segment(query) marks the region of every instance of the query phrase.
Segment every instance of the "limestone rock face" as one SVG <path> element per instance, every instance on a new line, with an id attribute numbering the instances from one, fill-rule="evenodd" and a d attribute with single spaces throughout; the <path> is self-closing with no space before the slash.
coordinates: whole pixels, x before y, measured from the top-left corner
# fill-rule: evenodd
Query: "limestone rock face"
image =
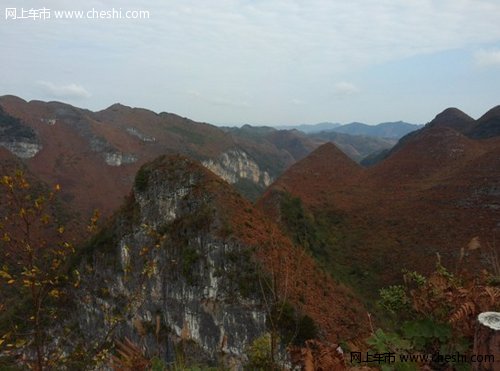
<path id="1" fill-rule="evenodd" d="M 261 170 L 258 164 L 248 156 L 246 152 L 239 150 L 231 150 L 221 154 L 217 159 L 211 159 L 201 162 L 204 166 L 218 175 L 229 183 L 233 184 L 243 179 L 251 181 L 252 183 L 266 187 L 270 185 L 273 180 L 267 171 Z"/>
<path id="2" fill-rule="evenodd" d="M 125 154 L 117 152 L 106 152 L 108 153 L 104 153 L 105 160 L 108 165 L 113 166 L 120 166 L 123 164 L 128 164 L 133 163 L 137 161 L 137 157 L 135 155 L 131 154 Z"/>
<path id="3" fill-rule="evenodd" d="M 20 120 L 5 113 L 0 105 L 0 146 L 5 148 L 18 157 L 24 159 L 28 159 L 33 157 L 43 148 L 35 131 L 30 127 L 21 122 Z"/>
<path id="4" fill-rule="evenodd" d="M 115 338 L 128 338 L 138 344 L 143 344 L 149 354 L 158 354 L 167 361 L 174 358 L 174 344 L 181 340 L 188 340 L 195 349 L 196 356 L 209 364 L 222 356 L 233 364 L 242 364 L 245 360 L 245 353 L 251 341 L 265 332 L 266 320 L 258 289 L 243 290 L 256 282 L 247 282 L 245 274 L 254 270 L 250 249 L 235 238 L 224 238 L 225 223 L 220 206 L 215 202 L 214 193 L 227 184 L 199 165 L 183 157 L 175 156 L 157 160 L 141 169 L 137 176 L 134 190 L 127 203 L 108 228 L 96 237 L 78 266 L 81 277 L 81 284 L 77 292 L 77 317 L 79 330 L 91 341 L 103 340 L 112 331 Z"/>
<path id="5" fill-rule="evenodd" d="M 24 159 L 28 159 L 34 157 L 42 148 L 41 144 L 35 142 L 21 141 L 12 140 L 10 141 L 0 141 L 0 146 L 2 146 L 18 157 Z"/>

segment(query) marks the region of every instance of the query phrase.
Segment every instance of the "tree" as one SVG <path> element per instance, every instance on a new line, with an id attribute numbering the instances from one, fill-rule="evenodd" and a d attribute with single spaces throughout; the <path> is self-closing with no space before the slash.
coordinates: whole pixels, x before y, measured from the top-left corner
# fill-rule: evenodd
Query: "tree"
<path id="1" fill-rule="evenodd" d="M 257 279 L 263 304 L 267 319 L 268 333 L 257 339 L 257 343 L 253 344 L 251 349 L 255 350 L 255 346 L 261 350 L 268 344 L 269 348 L 267 352 L 259 352 L 260 355 L 265 354 L 268 358 L 266 367 L 273 370 L 280 369 L 282 351 L 289 348 L 293 344 L 298 345 L 306 340 L 317 336 L 316 326 L 310 317 L 300 314 L 291 303 L 292 296 L 291 286 L 296 285 L 296 281 L 300 274 L 303 259 L 306 253 L 304 247 L 294 247 L 292 251 L 286 253 L 286 248 L 282 243 L 278 228 L 271 225 L 267 231 L 269 238 L 268 243 L 260 248 L 257 252 L 260 262 L 265 267 L 262 271 L 256 262 Z"/>
<path id="2" fill-rule="evenodd" d="M 58 217 L 56 195 L 61 188 L 57 184 L 51 192 L 33 182 L 21 171 L 16 171 L 14 175 L 3 175 L 0 180 L 0 297 L 1 301 L 0 310 L 0 358 L 7 358 L 14 362 L 38 371 L 51 368 L 57 362 L 61 361 L 62 351 L 55 346 L 52 336 L 57 326 L 61 304 L 66 300 L 67 294 L 65 287 L 69 280 L 67 262 L 75 252 L 74 243 Z M 89 228 L 94 228 L 97 221 L 96 213 Z"/>

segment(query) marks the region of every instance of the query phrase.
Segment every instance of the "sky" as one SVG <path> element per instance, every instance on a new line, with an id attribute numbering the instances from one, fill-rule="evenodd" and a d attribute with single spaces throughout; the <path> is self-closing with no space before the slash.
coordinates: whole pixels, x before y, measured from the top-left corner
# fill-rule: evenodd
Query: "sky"
<path id="1" fill-rule="evenodd" d="M 500 102 L 500 1 L 494 0 L 133 0 L 76 2 L 64 0 L 0 0 L 0 95 L 13 94 L 27 100 L 60 101 L 92 110 L 101 110 L 117 102 L 134 107 L 142 107 L 158 112 L 171 112 L 199 121 L 220 125 L 282 125 L 325 122 L 346 123 L 356 121 L 372 124 L 400 120 L 420 124 L 426 123 L 447 107 L 457 107 L 476 119 Z M 82 19 L 69 19 L 66 11 L 81 11 Z"/>

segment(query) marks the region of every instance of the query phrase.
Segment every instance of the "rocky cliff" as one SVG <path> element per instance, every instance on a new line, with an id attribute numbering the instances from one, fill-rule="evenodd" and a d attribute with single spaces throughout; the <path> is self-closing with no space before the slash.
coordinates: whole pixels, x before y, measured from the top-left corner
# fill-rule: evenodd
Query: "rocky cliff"
<path id="1" fill-rule="evenodd" d="M 251 343 L 269 330 L 270 299 L 291 304 L 293 309 L 285 326 L 294 327 L 296 318 L 307 314 L 320 329 L 318 336 L 333 341 L 358 336 L 364 327 L 359 325 L 360 304 L 347 289 L 337 287 L 329 277 L 319 272 L 310 257 L 300 248 L 295 246 L 274 227 L 227 183 L 197 163 L 182 156 L 160 157 L 142 167 L 136 176 L 134 188 L 126 203 L 108 226 L 95 237 L 82 253 L 75 267 L 79 278 L 72 318 L 84 343 L 98 345 L 113 340 L 127 338 L 140 345 L 148 356 L 156 355 L 167 362 L 172 362 L 181 343 L 187 355 L 206 365 L 222 364 L 236 370 L 248 360 L 246 354 Z"/>
<path id="2" fill-rule="evenodd" d="M 264 187 L 268 187 L 273 180 L 267 171 L 260 169 L 259 165 L 243 151 L 239 150 L 231 150 L 221 154 L 218 158 L 206 160 L 202 162 L 203 165 L 229 183 L 234 184 L 243 179 Z"/>
<path id="3" fill-rule="evenodd" d="M 266 314 L 260 300 L 260 292 L 252 284 L 250 275 L 255 274 L 255 264 L 249 258 L 252 252 L 248 246 L 233 238 L 226 238 L 229 227 L 215 201 L 215 192 L 226 184 L 189 160 L 178 156 L 159 160 L 142 168 L 137 177 L 133 195 L 112 224 L 93 241 L 78 268 L 82 282 L 78 294 L 78 316 L 79 326 L 90 341 L 104 340 L 110 331 L 120 338 L 126 337 L 144 346 L 149 354 L 157 354 L 168 361 L 174 357 L 173 346 L 182 339 L 191 341 L 198 358 L 209 364 L 222 357 L 232 365 L 246 361 L 244 354 L 250 342 L 266 330 Z"/>

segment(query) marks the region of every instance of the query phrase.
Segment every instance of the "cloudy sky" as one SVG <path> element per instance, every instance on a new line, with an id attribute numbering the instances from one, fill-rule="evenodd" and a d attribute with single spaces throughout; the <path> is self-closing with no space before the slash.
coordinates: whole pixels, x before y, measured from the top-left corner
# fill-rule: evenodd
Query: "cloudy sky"
<path id="1" fill-rule="evenodd" d="M 425 124 L 446 107 L 455 106 L 476 118 L 500 102 L 500 0 L 212 0 L 86 1 L 86 5 L 60 0 L 29 1 L 0 0 L 0 95 L 13 94 L 25 99 L 57 100 L 98 111 L 116 102 L 132 106 L 176 113 L 196 120 L 219 124 L 285 124 L 360 121 L 370 123 L 401 120 Z M 94 11 L 110 11 L 114 9 L 124 16 L 127 11 L 148 11 L 149 19 L 95 19 Z M 81 10 L 87 19 L 56 19 L 55 11 Z M 50 9 L 50 19 L 21 19 L 31 9 Z M 16 8 L 17 16 L 14 20 L 12 8 Z"/>

